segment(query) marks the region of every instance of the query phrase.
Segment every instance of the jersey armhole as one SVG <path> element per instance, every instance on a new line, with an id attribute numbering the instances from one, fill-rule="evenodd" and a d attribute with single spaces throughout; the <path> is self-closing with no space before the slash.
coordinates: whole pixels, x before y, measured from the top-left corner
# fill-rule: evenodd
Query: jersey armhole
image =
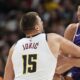
<path id="1" fill-rule="evenodd" d="M 48 43 L 48 35 L 46 33 L 46 40 Z"/>

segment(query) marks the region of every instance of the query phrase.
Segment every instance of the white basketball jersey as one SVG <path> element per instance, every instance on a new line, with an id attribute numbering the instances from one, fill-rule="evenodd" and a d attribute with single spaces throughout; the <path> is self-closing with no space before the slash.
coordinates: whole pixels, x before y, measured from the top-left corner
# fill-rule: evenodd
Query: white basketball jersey
<path id="1" fill-rule="evenodd" d="M 43 33 L 41 34 L 39 34 L 31 38 L 24 38 L 18 41 L 15 46 L 12 56 L 12 61 L 14 70 L 15 78 L 14 80 L 52 80 L 54 75 L 57 62 L 57 60 L 55 56 L 53 55 L 48 46 L 46 39 L 46 35 Z"/>

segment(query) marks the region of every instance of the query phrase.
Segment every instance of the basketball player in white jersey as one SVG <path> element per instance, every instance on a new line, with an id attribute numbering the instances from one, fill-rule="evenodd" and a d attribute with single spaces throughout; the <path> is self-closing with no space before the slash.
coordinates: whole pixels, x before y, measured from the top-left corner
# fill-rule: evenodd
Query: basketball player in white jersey
<path id="1" fill-rule="evenodd" d="M 37 13 L 35 12 L 28 12 L 26 15 L 25 13 L 21 19 L 20 24 L 20 26 L 21 30 L 25 33 L 26 37 L 21 39 L 18 41 L 17 42 L 10 50 L 6 66 L 5 71 L 4 80 L 50 80 L 54 79 L 55 67 L 56 69 L 58 55 L 60 54 L 60 51 L 62 51 L 66 54 L 70 54 L 75 57 L 80 57 L 80 47 L 77 46 L 71 42 L 60 36 L 56 34 L 52 33 L 47 34 L 47 36 L 45 33 L 41 33 L 43 32 L 43 23 L 41 19 Z"/>

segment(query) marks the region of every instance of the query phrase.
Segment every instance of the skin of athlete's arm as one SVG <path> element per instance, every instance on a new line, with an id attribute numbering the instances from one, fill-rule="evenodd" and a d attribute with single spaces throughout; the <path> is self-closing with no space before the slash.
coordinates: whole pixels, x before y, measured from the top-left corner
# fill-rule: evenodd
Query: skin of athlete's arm
<path id="1" fill-rule="evenodd" d="M 15 46 L 12 46 L 9 52 L 9 54 L 6 65 L 5 70 L 4 79 L 2 80 L 14 80 L 14 74 L 12 61 L 11 59 L 14 47 Z"/>
<path id="2" fill-rule="evenodd" d="M 72 42 L 61 36 L 53 33 L 49 33 L 48 36 L 48 43 L 51 50 L 54 56 L 58 57 L 58 56 L 60 53 L 61 50 L 63 53 L 63 54 L 70 55 L 77 58 L 78 57 L 79 59 L 80 55 L 80 47 L 76 45 Z"/>
<path id="3" fill-rule="evenodd" d="M 73 67 L 80 67 L 80 59 L 79 58 L 77 59 L 78 58 L 73 58 L 69 57 L 66 61 L 65 59 L 65 63 L 62 65 L 61 69 L 62 69 L 66 68 L 65 69 L 64 71 L 62 70 L 62 72 L 63 74 L 65 70 L 65 72 L 69 70 Z M 65 31 L 64 36 L 65 38 L 73 42 L 73 40 L 76 30 L 77 25 L 74 23 L 75 24 L 70 24 Z M 59 68 L 56 70 L 59 70 L 60 66 Z M 66 75 L 67 80 L 68 80 L 67 76 Z M 71 80 L 73 80 L 72 78 Z M 65 66 L 66 66 L 67 67 L 65 67 Z M 71 77 L 70 76 L 70 78 L 71 78 Z"/>
<path id="4" fill-rule="evenodd" d="M 66 57 L 65 59 L 65 56 L 61 56 L 60 54 L 58 61 L 58 67 L 57 65 L 56 72 L 57 74 L 61 74 L 67 71 L 73 67 L 75 66 L 76 67 L 80 67 L 80 63 L 79 65 L 80 62 L 80 59 L 78 58 L 79 59 L 75 58 Z M 64 36 L 66 38 L 71 41 L 72 41 L 76 30 L 76 24 L 70 24 L 65 31 Z"/>
<path id="5" fill-rule="evenodd" d="M 78 24 L 70 24 L 68 28 L 68 30 L 67 28 L 64 34 L 64 37 L 69 40 L 73 41 L 73 40 L 75 33 L 77 25 Z M 73 58 L 73 62 L 75 63 L 74 66 L 79 67 L 80 67 L 80 58 L 76 59 L 78 58 Z"/>

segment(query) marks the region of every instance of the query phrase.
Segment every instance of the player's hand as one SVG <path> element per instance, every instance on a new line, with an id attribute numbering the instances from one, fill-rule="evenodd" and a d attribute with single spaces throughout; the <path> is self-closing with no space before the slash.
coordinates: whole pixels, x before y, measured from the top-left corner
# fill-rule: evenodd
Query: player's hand
<path id="1" fill-rule="evenodd" d="M 55 73 L 54 78 L 53 80 L 65 80 L 63 76 L 60 74 L 56 74 Z"/>
<path id="2" fill-rule="evenodd" d="M 73 80 L 72 77 L 67 76 L 66 75 L 65 80 Z"/>

